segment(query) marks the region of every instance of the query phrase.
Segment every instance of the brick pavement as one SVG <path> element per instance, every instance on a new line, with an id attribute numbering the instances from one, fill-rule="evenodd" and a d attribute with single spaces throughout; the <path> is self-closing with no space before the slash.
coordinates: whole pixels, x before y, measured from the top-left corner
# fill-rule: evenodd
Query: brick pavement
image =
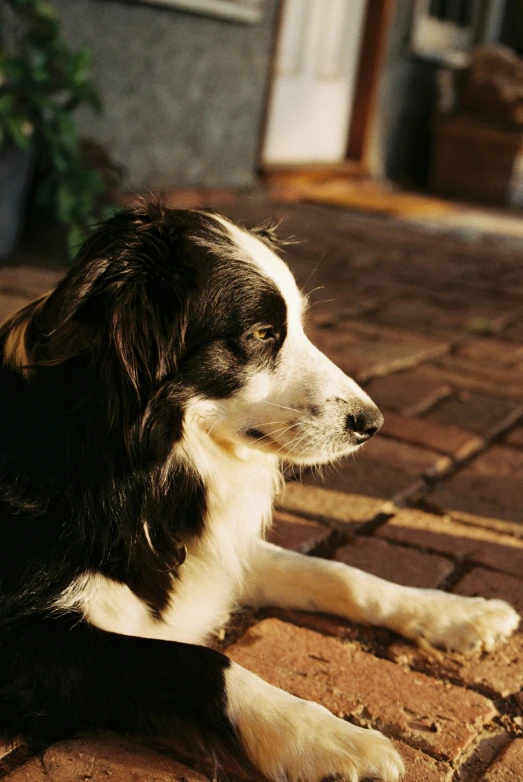
<path id="1" fill-rule="evenodd" d="M 303 473 L 300 484 L 291 475 L 286 492 L 280 499 L 271 540 L 291 549 L 343 561 L 399 583 L 507 599 L 523 614 L 523 251 L 490 237 L 467 242 L 453 235 L 429 235 L 392 220 L 310 205 L 274 205 L 260 197 L 230 199 L 223 210 L 242 221 L 259 222 L 275 215 L 285 218 L 280 233 L 306 241 L 288 246 L 286 255 L 302 287 L 312 292 L 308 326 L 312 339 L 366 388 L 385 413 L 386 425 L 355 459 L 323 471 L 323 480 L 313 471 Z M 301 612 L 268 610 L 236 616 L 222 643 L 228 655 L 290 691 L 316 700 L 351 721 L 383 730 L 395 741 L 407 764 L 407 782 L 517 782 L 523 779 L 523 631 L 490 654 L 442 654 L 418 649 L 387 630 L 360 626 L 337 618 Z M 0 775 L 17 782 L 81 780 L 205 780 L 213 774 L 203 758 L 189 759 L 164 742 L 158 750 L 111 735 L 61 741 L 36 758 L 27 758 L 22 748 L 0 747 Z M 37 248 L 22 258 L 39 266 L 0 269 L 0 318 L 55 283 L 61 273 L 50 268 L 49 252 L 41 265 Z"/>

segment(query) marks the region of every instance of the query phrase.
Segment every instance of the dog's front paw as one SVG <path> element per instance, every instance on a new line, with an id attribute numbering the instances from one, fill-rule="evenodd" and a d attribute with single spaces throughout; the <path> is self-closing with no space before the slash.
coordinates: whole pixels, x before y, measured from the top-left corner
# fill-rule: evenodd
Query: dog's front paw
<path id="1" fill-rule="evenodd" d="M 382 782 L 399 782 L 404 772 L 403 761 L 389 740 L 379 732 L 358 727 L 334 716 L 322 706 L 293 696 L 264 682 L 238 666 L 234 666 L 227 674 L 228 712 L 247 754 L 256 767 L 268 778 L 277 782 L 360 782 L 370 779 Z"/>
<path id="2" fill-rule="evenodd" d="M 297 699 L 262 726 L 259 722 L 254 738 L 255 746 L 250 745 L 250 753 L 256 764 L 270 779 L 288 782 L 325 782 L 332 779 L 338 782 L 358 782 L 370 779 L 386 782 L 398 782 L 403 772 L 403 762 L 390 741 L 377 731 L 360 728 L 334 716 L 318 704 Z"/>
<path id="3" fill-rule="evenodd" d="M 421 645 L 428 645 L 452 651 L 467 653 L 484 649 L 490 651 L 497 644 L 507 639 L 518 628 L 520 617 L 509 604 L 502 600 L 454 595 L 434 590 L 427 590 L 420 601 L 413 615 L 399 631 L 406 636 L 416 641 Z"/>

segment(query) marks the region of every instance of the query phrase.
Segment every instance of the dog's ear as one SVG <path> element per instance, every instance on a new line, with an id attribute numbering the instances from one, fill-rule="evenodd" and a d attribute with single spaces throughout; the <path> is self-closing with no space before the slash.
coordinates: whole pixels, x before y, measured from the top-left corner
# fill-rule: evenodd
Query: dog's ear
<path id="1" fill-rule="evenodd" d="M 122 211 L 97 229 L 80 250 L 75 266 L 46 302 L 39 316 L 42 338 L 35 357 L 37 365 L 57 365 L 75 358 L 82 358 L 91 371 L 97 373 L 106 386 L 114 413 L 131 405 L 142 405 L 166 375 L 174 373 L 184 344 L 189 296 L 194 283 L 190 273 L 177 258 L 178 247 L 174 228 L 170 224 L 163 207 L 154 204 Z"/>
<path id="2" fill-rule="evenodd" d="M 265 244 L 271 249 L 276 252 L 281 252 L 288 245 L 296 243 L 295 241 L 289 238 L 284 238 L 280 235 L 280 231 L 283 221 L 282 219 L 275 220 L 269 219 L 255 226 L 249 228 L 249 231 L 257 238 Z"/>

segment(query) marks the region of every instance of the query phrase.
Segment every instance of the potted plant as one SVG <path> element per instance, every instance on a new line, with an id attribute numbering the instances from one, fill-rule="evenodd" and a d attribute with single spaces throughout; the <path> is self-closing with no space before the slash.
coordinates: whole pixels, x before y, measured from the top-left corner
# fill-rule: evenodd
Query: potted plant
<path id="1" fill-rule="evenodd" d="M 73 251 L 86 235 L 89 224 L 99 217 L 100 196 L 106 188 L 103 178 L 84 161 L 73 112 L 82 104 L 88 104 L 96 110 L 100 109 L 98 94 L 89 79 L 90 53 L 86 48 L 71 53 L 65 42 L 57 13 L 49 0 L 2 0 L 0 19 L 0 191 L 4 204 L 0 203 L 0 256 L 9 254 L 14 247 L 17 231 L 11 214 L 16 203 L 21 204 L 30 173 L 34 173 L 35 186 L 32 195 L 37 206 L 66 227 L 69 250 Z"/>

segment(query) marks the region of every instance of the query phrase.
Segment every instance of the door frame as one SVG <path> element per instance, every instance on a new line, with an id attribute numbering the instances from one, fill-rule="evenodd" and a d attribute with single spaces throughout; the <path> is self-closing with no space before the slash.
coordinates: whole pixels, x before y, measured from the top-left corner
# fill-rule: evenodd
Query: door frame
<path id="1" fill-rule="evenodd" d="M 370 142 L 378 92 L 379 79 L 384 65 L 386 46 L 396 0 L 367 0 L 367 5 L 360 48 L 360 54 L 355 83 L 354 102 L 349 128 L 344 162 L 336 164 L 268 164 L 264 162 L 263 153 L 267 130 L 272 91 L 276 75 L 276 54 L 283 23 L 283 8 L 285 0 L 281 0 L 279 6 L 272 44 L 270 76 L 266 90 L 258 149 L 258 171 L 262 176 L 287 171 L 305 171 L 316 172 L 321 176 L 340 171 L 363 175 L 369 174 L 370 165 Z"/>

